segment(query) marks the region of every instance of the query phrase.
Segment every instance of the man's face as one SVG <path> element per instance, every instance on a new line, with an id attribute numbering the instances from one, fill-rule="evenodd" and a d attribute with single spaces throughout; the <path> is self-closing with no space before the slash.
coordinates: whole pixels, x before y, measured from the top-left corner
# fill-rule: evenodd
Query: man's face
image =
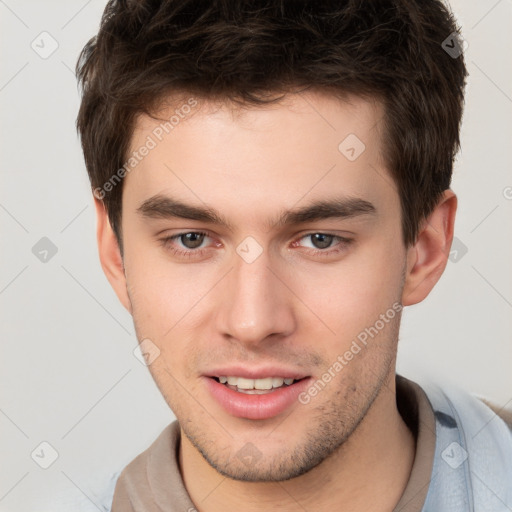
<path id="1" fill-rule="evenodd" d="M 276 106 L 254 107 L 235 113 L 228 107 L 199 102 L 160 142 L 155 135 L 161 122 L 144 116 L 138 119 L 130 152 L 147 145 L 149 135 L 157 144 L 125 178 L 122 209 L 122 231 L 127 288 L 138 339 L 157 346 L 161 354 L 149 365 L 153 378 L 178 420 L 187 439 L 217 471 L 236 479 L 256 481 L 281 480 L 297 476 L 316 466 L 351 435 L 394 372 L 399 319 L 396 306 L 400 303 L 407 252 L 402 242 L 399 195 L 381 160 L 380 131 L 381 107 L 354 97 L 349 103 L 319 94 L 290 95 Z M 228 225 L 205 218 L 187 218 L 169 215 L 177 209 L 165 199 L 217 213 Z M 265 377 L 254 385 L 265 388 L 271 382 L 280 389 L 245 392 L 217 381 L 222 377 Z M 338 216 L 328 208 L 316 208 L 312 215 L 292 218 L 284 213 L 301 211 L 319 202 L 339 202 Z M 158 116 L 169 119 L 180 104 Z M 302 379 L 288 386 L 279 377 Z M 237 385 L 253 387 L 253 382 L 240 380 Z"/>

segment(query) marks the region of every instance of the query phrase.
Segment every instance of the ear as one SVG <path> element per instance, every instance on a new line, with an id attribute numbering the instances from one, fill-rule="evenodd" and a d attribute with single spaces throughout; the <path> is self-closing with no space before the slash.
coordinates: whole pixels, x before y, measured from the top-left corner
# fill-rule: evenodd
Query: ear
<path id="1" fill-rule="evenodd" d="M 103 270 L 107 278 L 119 299 L 125 308 L 132 314 L 131 303 L 127 291 L 126 279 L 123 262 L 118 242 L 110 223 L 106 209 L 102 201 L 95 197 L 94 199 L 97 218 L 97 241 L 100 261 Z"/>
<path id="2" fill-rule="evenodd" d="M 453 238 L 454 223 L 457 206 L 457 198 L 453 191 L 447 189 L 428 219 L 423 222 L 415 244 L 407 250 L 407 270 L 404 287 L 402 293 L 402 304 L 406 306 L 418 303 L 425 299 L 441 276 L 446 266 Z"/>

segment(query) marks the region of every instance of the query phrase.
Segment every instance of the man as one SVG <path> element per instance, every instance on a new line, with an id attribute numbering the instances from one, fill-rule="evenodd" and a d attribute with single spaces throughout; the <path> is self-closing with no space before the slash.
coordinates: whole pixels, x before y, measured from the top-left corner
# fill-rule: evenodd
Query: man
<path id="1" fill-rule="evenodd" d="M 389 0 L 380 2 L 328 1 L 110 1 L 106 7 L 98 35 L 85 46 L 76 68 L 84 94 L 77 122 L 97 208 L 100 262 L 120 301 L 133 316 L 136 333 L 152 376 L 176 418 L 149 448 L 114 477 L 110 490 L 113 511 L 328 511 L 512 510 L 512 434 L 509 425 L 482 402 L 459 390 L 434 385 L 425 388 L 396 374 L 395 365 L 402 308 L 422 301 L 437 283 L 446 265 L 452 239 L 457 200 L 450 186 L 453 159 L 458 147 L 466 70 L 454 19 L 440 1 Z"/>

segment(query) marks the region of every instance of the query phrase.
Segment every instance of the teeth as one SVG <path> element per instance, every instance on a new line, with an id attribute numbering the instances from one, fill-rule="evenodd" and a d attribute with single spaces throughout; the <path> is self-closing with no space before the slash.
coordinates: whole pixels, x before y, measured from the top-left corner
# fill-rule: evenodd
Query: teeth
<path id="1" fill-rule="evenodd" d="M 273 386 L 273 378 L 269 377 L 270 378 L 256 379 L 252 380 L 248 379 L 243 379 L 254 383 L 254 389 L 263 390 L 268 390 L 272 388 Z M 242 387 L 240 385 L 240 378 L 239 381 L 238 387 Z M 251 389 L 249 388 L 244 388 L 247 389 Z"/>
<path id="2" fill-rule="evenodd" d="M 283 384 L 290 385 L 295 381 L 291 378 L 271 377 L 259 379 L 249 379 L 241 377 L 231 376 L 220 376 L 219 379 L 220 383 L 234 386 L 244 390 L 269 390 L 273 388 L 277 388 L 283 386 Z"/>
<path id="3" fill-rule="evenodd" d="M 279 387 L 283 385 L 285 379 L 277 377 L 272 377 L 272 387 Z"/>

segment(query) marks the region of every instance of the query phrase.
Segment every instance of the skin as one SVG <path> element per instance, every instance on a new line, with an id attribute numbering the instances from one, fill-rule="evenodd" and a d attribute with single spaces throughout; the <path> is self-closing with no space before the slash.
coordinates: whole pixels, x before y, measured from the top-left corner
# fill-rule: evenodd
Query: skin
<path id="1" fill-rule="evenodd" d="M 204 374 L 222 364 L 274 364 L 301 371 L 317 379 L 351 346 L 351 342 L 397 302 L 406 306 L 423 301 L 444 271 L 451 244 L 457 201 L 453 191 L 447 190 L 430 217 L 423 222 L 416 244 L 406 248 L 402 241 L 399 195 L 380 155 L 382 107 L 377 103 L 353 97 L 347 102 L 311 90 L 306 94 L 290 94 L 277 105 L 236 110 L 227 105 L 202 101 L 125 177 L 122 215 L 123 259 L 101 200 L 96 199 L 99 252 L 103 270 L 124 306 L 132 315 L 139 340 L 149 338 L 161 352 L 148 369 L 180 424 L 179 467 L 188 491 L 198 511 L 341 510 L 392 511 L 406 486 L 415 455 L 415 440 L 396 408 L 395 368 L 400 317 L 399 313 L 307 404 L 296 403 L 282 414 L 263 421 L 232 417 L 213 400 L 204 383 Z M 375 214 L 342 219 L 333 218 L 286 226 L 269 227 L 281 212 L 340 195 L 361 198 L 375 205 Z M 160 193 L 197 206 L 207 205 L 221 213 L 232 224 L 232 231 L 218 224 L 175 218 L 148 219 L 136 211 L 145 200 Z M 207 231 L 200 256 L 174 256 L 170 248 L 197 250 L 184 238 L 162 245 L 163 237 L 195 231 Z M 131 144 L 132 151 L 140 147 L 160 122 L 142 115 L 137 121 Z M 338 149 L 338 144 L 351 132 L 364 142 L 366 150 L 352 163 Z M 248 235 L 254 238 L 262 249 L 260 257 L 248 264 L 235 250 Z M 247 467 L 236 455 L 249 442 L 257 448 L 260 457 Z M 326 233 L 354 240 L 346 245 L 334 237 L 326 249 L 315 243 L 314 233 Z M 172 110 L 162 110 L 161 117 L 170 117 Z M 332 253 L 328 256 L 315 254 L 315 250 Z"/>

